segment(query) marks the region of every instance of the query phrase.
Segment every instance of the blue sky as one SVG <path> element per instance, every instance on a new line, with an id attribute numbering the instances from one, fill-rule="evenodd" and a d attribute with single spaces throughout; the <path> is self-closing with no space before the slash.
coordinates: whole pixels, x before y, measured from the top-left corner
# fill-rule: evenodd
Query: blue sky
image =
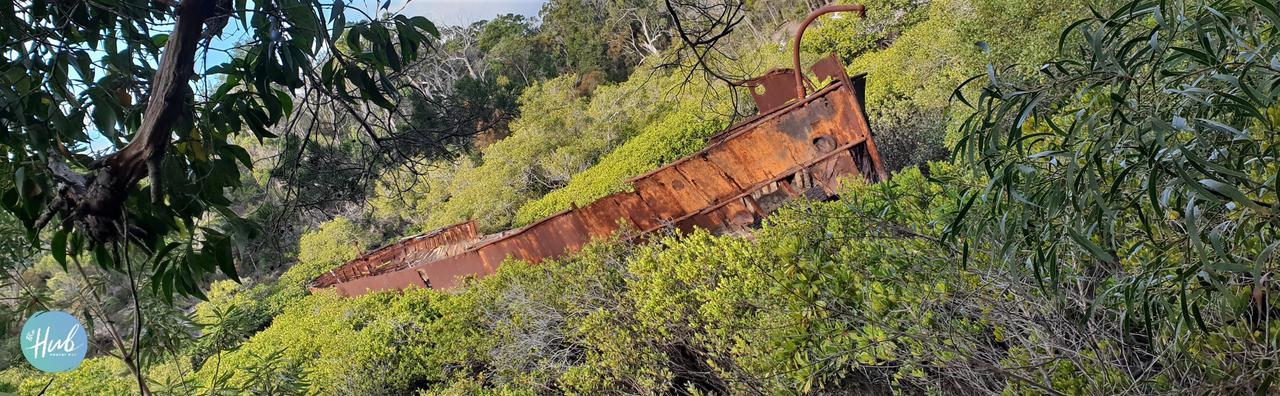
<path id="1" fill-rule="evenodd" d="M 533 17 L 537 16 L 546 0 L 394 0 L 389 9 L 411 16 L 424 16 L 439 26 L 466 25 L 481 20 L 491 19 L 498 15 L 509 14 L 518 14 Z M 211 43 L 211 47 L 226 49 L 245 39 L 244 32 L 236 21 L 232 21 L 225 29 L 222 35 Z M 375 14 L 374 9 L 382 2 L 377 0 L 348 0 L 347 18 L 349 22 L 363 19 L 362 15 L 349 9 L 356 8 L 367 10 L 369 14 Z M 228 59 L 225 52 L 214 50 L 198 54 L 197 69 L 202 70 L 214 65 L 224 62 Z"/>
<path id="2" fill-rule="evenodd" d="M 546 0 L 393 0 L 390 9 L 411 16 L 424 16 L 439 26 L 458 25 L 465 25 L 481 20 L 491 19 L 496 16 L 510 13 L 533 17 L 537 16 Z M 245 39 L 244 33 L 238 21 L 232 21 L 225 29 L 222 36 L 210 43 L 212 48 L 226 49 Z M 225 62 L 228 58 L 226 52 L 215 50 L 197 52 L 197 61 L 196 68 L 198 73 L 212 66 Z M 109 150 L 111 144 L 89 124 L 87 133 L 91 136 L 90 148 L 95 151 Z M 375 9 L 381 0 L 348 0 L 348 8 L 357 7 L 367 10 Z M 348 21 L 354 21 L 362 18 L 358 13 L 347 11 Z M 95 57 L 102 55 L 95 50 Z M 197 89 L 203 88 L 197 82 Z"/>
<path id="3" fill-rule="evenodd" d="M 497 15 L 510 13 L 531 16 L 537 16 L 545 0 L 411 0 L 406 3 L 400 2 L 392 4 L 392 9 L 403 7 L 403 13 L 407 15 L 424 16 L 439 25 L 464 25 L 480 20 L 490 19 Z"/>

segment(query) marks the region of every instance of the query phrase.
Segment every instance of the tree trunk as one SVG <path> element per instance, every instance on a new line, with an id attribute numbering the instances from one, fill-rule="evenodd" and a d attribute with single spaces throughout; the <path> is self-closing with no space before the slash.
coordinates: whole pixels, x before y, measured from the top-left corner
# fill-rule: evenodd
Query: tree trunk
<path id="1" fill-rule="evenodd" d="M 118 240 L 122 237 L 119 224 L 127 196 L 140 180 L 148 175 L 148 164 L 163 155 L 170 141 L 173 127 L 182 115 L 189 114 L 192 104 L 189 82 L 194 74 L 194 61 L 196 52 L 204 32 L 205 22 L 217 13 L 218 0 L 184 0 L 178 6 L 175 26 L 168 39 L 151 87 L 150 101 L 147 105 L 139 128 L 130 142 L 119 151 L 96 162 L 92 173 L 88 175 L 74 174 L 64 167 L 51 167 L 55 176 L 63 180 L 67 189 L 60 193 L 47 217 L 57 212 L 66 221 L 73 221 L 95 241 L 103 243 Z"/>

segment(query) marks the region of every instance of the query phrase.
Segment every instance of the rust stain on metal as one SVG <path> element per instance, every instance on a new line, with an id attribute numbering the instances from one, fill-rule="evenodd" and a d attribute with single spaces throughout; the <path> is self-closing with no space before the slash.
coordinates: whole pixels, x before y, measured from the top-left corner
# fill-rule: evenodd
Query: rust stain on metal
<path id="1" fill-rule="evenodd" d="M 791 69 L 772 70 L 763 76 L 743 82 L 752 96 L 760 113 L 766 113 L 779 108 L 794 100 L 796 96 L 792 96 L 795 91 L 795 72 Z"/>
<path id="2" fill-rule="evenodd" d="M 457 245 L 476 239 L 478 235 L 473 221 L 462 223 L 404 239 L 399 242 L 376 249 L 333 269 L 314 280 L 310 286 L 314 288 L 325 288 L 341 283 L 364 277 L 398 271 L 431 258 L 456 254 Z"/>
<path id="3" fill-rule="evenodd" d="M 704 150 L 628 181 L 635 191 L 613 193 L 583 207 L 570 209 L 519 229 L 488 236 L 478 235 L 472 222 L 447 227 L 375 250 L 327 273 L 311 283 L 312 289 L 335 288 L 341 295 L 354 296 L 376 291 L 421 287 L 448 289 L 459 286 L 465 279 L 490 275 L 510 259 L 535 264 L 577 251 L 592 240 L 607 237 L 625 228 L 636 232 L 629 237 L 643 236 L 668 227 L 688 231 L 697 227 L 723 233 L 743 233 L 789 199 L 831 199 L 839 192 L 842 179 L 859 176 L 873 183 L 887 179 L 863 107 L 864 76 L 849 77 L 835 55 L 822 58 L 810 69 L 822 85 L 806 96 L 804 78 L 793 69 L 775 71 L 747 83 L 761 113 L 710 139 Z M 822 13 L 846 9 L 861 11 L 861 6 L 822 7 L 806 20 L 806 25 Z"/>

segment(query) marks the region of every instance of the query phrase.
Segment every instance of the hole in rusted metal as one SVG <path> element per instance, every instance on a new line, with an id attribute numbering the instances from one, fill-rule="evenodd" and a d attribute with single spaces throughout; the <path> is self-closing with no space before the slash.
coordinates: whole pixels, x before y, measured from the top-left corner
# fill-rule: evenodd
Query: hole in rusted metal
<path id="1" fill-rule="evenodd" d="M 830 152 L 836 148 L 836 144 L 834 140 L 829 136 L 820 136 L 813 139 L 812 143 L 818 151 L 818 152 L 823 153 Z"/>
<path id="2" fill-rule="evenodd" d="M 420 268 L 417 272 L 419 276 L 426 288 L 432 288 L 432 284 L 426 271 Z"/>

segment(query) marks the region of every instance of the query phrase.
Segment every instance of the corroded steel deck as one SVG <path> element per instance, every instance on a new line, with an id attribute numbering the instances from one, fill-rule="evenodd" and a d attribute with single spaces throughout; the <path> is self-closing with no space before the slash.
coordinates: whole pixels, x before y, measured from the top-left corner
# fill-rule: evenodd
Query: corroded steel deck
<path id="1" fill-rule="evenodd" d="M 629 181 L 634 191 L 614 193 L 585 206 L 568 210 L 519 229 L 485 237 L 476 235 L 474 223 L 464 223 L 386 246 L 340 267 L 314 281 L 311 288 L 335 288 L 341 295 L 354 296 L 381 290 L 398 290 L 413 286 L 446 289 L 459 285 L 465 278 L 491 275 L 508 258 L 534 263 L 575 252 L 593 239 L 607 237 L 624 227 L 643 235 L 666 228 L 689 230 L 696 227 L 722 232 L 738 232 L 757 224 L 761 218 L 792 198 L 829 199 L 837 193 L 842 178 L 857 175 L 875 183 L 886 178 L 863 108 L 863 76 L 849 77 L 836 57 L 828 55 L 811 68 L 819 83 L 827 84 L 797 101 L 796 76 L 791 69 L 779 70 L 747 83 L 761 113 L 710 139 L 704 150 Z"/>

